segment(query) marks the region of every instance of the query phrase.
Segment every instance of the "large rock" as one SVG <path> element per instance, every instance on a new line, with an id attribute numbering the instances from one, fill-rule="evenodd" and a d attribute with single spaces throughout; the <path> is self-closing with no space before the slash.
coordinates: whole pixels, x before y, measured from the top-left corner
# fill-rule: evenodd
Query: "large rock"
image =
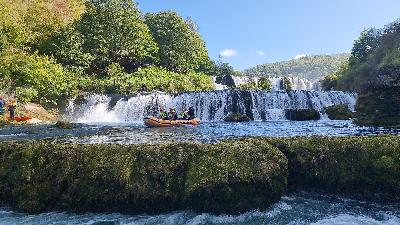
<path id="1" fill-rule="evenodd" d="M 334 120 L 348 120 L 352 118 L 353 118 L 354 115 L 353 114 L 346 105 L 332 105 L 334 106 L 325 107 L 326 114 L 327 114 L 329 119 Z"/>

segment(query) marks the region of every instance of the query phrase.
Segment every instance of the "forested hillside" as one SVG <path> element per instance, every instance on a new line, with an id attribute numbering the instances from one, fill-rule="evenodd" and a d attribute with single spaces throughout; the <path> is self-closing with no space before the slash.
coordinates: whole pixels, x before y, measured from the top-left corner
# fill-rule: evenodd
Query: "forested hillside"
<path id="1" fill-rule="evenodd" d="M 127 94 L 142 91 L 160 90 L 172 93 L 191 90 L 207 90 L 215 88 L 210 75 L 218 74 L 218 65 L 210 60 L 204 41 L 196 29 L 192 20 L 185 20 L 175 12 L 143 13 L 133 0 L 34 0 L 30 1 L 18 0 L 0 0 L 0 94 L 16 95 L 19 101 L 31 101 L 56 106 L 61 100 L 70 98 L 82 92 L 111 93 Z"/>
<path id="2" fill-rule="evenodd" d="M 343 63 L 347 62 L 349 55 L 347 54 L 338 54 L 334 55 L 322 55 L 308 56 L 297 59 L 286 61 L 274 63 L 268 63 L 251 68 L 244 71 L 245 76 L 269 76 L 273 77 L 278 76 L 284 77 L 284 76 L 305 78 L 311 81 L 317 81 L 327 75 L 331 74 L 339 68 Z"/>
<path id="3" fill-rule="evenodd" d="M 357 102 L 358 122 L 364 124 L 369 124 L 393 126 L 400 126 L 400 20 L 399 20 L 388 25 L 382 29 L 369 29 L 362 32 L 358 40 L 355 41 L 349 61 L 349 63 L 333 74 L 324 78 L 323 85 L 325 89 L 332 89 L 351 91 L 356 91 L 360 94 Z"/>

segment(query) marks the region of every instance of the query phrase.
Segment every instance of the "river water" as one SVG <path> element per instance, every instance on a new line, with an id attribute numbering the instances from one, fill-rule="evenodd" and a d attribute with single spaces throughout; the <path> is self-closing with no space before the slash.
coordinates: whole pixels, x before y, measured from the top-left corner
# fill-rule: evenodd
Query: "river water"
<path id="1" fill-rule="evenodd" d="M 380 205 L 337 197 L 306 193 L 296 193 L 283 197 L 281 201 L 267 209 L 262 211 L 253 211 L 238 215 L 224 215 L 200 214 L 188 211 L 180 211 L 157 215 L 133 215 L 111 214 L 77 214 L 58 212 L 54 212 L 35 215 L 29 215 L 15 212 L 5 209 L 0 209 L 0 224 L 4 225 L 25 224 L 32 224 L 45 225 L 49 224 L 72 225 L 76 224 L 97 225 L 121 225 L 125 224 L 134 225 L 213 225 L 261 225 L 272 224 L 276 225 L 283 224 L 308 224 L 331 225 L 357 224 L 370 225 L 396 225 L 400 224 L 400 205 Z"/>
<path id="2" fill-rule="evenodd" d="M 352 136 L 386 134 L 400 134 L 400 130 L 356 126 L 350 121 L 319 120 L 321 121 L 273 121 L 257 122 L 237 123 L 211 122 L 203 123 L 198 126 L 187 126 L 164 128 L 147 128 L 141 123 L 105 123 L 83 124 L 77 124 L 75 129 L 59 129 L 49 124 L 30 126 L 24 126 L 6 127 L 0 129 L 0 140 L 46 139 L 47 138 L 61 142 L 98 143 L 112 143 L 127 144 L 152 143 L 186 141 L 209 142 L 214 142 L 223 139 L 239 137 L 259 136 L 264 137 L 318 136 Z"/>

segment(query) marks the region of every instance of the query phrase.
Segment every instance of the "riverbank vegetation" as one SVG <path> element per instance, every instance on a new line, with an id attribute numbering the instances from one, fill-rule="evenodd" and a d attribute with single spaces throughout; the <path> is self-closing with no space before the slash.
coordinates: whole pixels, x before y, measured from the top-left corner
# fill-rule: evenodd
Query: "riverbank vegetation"
<path id="1" fill-rule="evenodd" d="M 386 26 L 382 29 L 368 29 L 362 32 L 358 40 L 355 41 L 350 57 L 349 62 L 343 65 L 340 70 L 325 78 L 322 83 L 323 87 L 328 90 L 332 89 L 350 91 L 355 91 L 359 93 L 358 101 L 356 106 L 357 116 L 356 122 L 365 125 L 390 126 L 400 126 L 400 42 L 398 41 L 400 37 L 400 21 L 398 20 Z"/>
<path id="2" fill-rule="evenodd" d="M 282 138 L 248 138 L 222 141 L 216 144 L 185 143 L 145 145 L 88 144 L 56 143 L 51 141 L 7 142 L 0 142 L 0 204 L 33 213 L 56 210 L 139 213 L 143 212 L 150 213 L 183 209 L 191 209 L 202 212 L 233 213 L 265 208 L 278 201 L 286 191 L 309 190 L 328 193 L 341 194 L 372 200 L 382 199 L 394 202 L 400 200 L 400 139 L 396 136 L 371 136 L 369 137 L 304 137 Z"/>
<path id="3" fill-rule="evenodd" d="M 75 96 L 80 92 L 91 92 L 113 94 L 117 93 L 126 94 L 142 91 L 158 90 L 173 93 L 181 91 L 209 90 L 214 88 L 213 81 L 210 75 L 216 74 L 220 69 L 218 64 L 210 60 L 205 44 L 198 31 L 197 25 L 190 19 L 184 19 L 176 13 L 171 11 L 156 13 L 142 13 L 134 1 L 122 0 L 102 0 L 98 1 L 70 0 L 58 0 L 12 1 L 0 0 L 1 11 L 0 22 L 0 89 L 10 94 L 16 94 L 18 98 L 24 101 L 31 101 L 55 107 L 61 100 Z"/>

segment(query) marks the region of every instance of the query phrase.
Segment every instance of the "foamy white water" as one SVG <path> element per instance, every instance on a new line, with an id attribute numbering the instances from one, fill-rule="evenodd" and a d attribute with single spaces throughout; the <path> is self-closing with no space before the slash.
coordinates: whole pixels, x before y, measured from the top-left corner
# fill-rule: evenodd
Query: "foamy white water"
<path id="1" fill-rule="evenodd" d="M 28 215 L 11 211 L 12 210 L 0 209 L 0 224 L 5 225 L 34 224 L 47 225 L 51 224 L 64 225 L 101 225 L 120 225 L 218 225 L 281 225 L 285 224 L 302 225 L 370 225 L 396 225 L 400 224 L 400 213 L 398 205 L 393 205 L 387 206 L 339 198 L 303 193 L 296 193 L 283 198 L 280 202 L 265 210 L 260 211 L 258 210 L 245 213 L 238 215 L 214 215 L 206 213 L 195 213 L 187 211 L 181 211 L 156 215 L 132 215 L 112 214 L 77 214 L 53 212 L 36 215 Z"/>

